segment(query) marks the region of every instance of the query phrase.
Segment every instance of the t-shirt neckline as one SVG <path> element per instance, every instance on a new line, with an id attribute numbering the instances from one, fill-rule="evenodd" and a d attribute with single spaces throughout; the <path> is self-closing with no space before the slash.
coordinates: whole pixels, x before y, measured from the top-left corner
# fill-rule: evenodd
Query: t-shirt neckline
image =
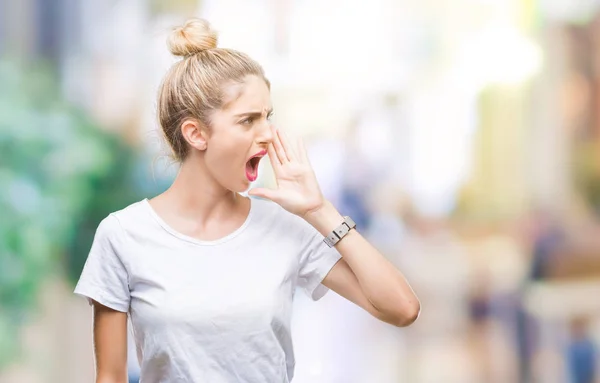
<path id="1" fill-rule="evenodd" d="M 255 208 L 253 199 L 249 197 L 250 207 L 248 215 L 242 225 L 229 234 L 216 240 L 206 241 L 208 240 L 202 240 L 184 234 L 174 229 L 161 218 L 151 205 L 147 197 L 142 202 L 151 215 L 162 228 L 172 235 L 184 241 L 199 245 L 205 246 L 218 245 L 226 242 L 234 238 L 243 232 L 249 224 L 254 213 Z"/>

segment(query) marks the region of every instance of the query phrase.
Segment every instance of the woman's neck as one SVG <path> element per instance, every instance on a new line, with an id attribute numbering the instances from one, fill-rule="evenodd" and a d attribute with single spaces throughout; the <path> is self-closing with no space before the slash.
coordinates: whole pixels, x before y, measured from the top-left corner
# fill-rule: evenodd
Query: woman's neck
<path id="1" fill-rule="evenodd" d="M 165 214 L 174 215 L 183 220 L 192 220 L 201 225 L 216 221 L 222 221 L 229 217 L 239 215 L 246 216 L 249 209 L 249 201 L 237 193 L 223 187 L 212 177 L 204 166 L 203 162 L 195 159 L 190 159 L 183 162 L 174 182 L 167 191 L 152 200 L 157 210 L 162 210 Z"/>

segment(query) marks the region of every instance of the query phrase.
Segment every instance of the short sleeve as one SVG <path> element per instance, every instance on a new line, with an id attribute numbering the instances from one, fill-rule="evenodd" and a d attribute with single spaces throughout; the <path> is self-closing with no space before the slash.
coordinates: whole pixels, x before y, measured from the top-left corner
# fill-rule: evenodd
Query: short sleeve
<path id="1" fill-rule="evenodd" d="M 96 231 L 92 246 L 74 292 L 79 295 L 86 297 L 112 309 L 123 312 L 129 312 L 130 294 L 127 269 L 121 258 L 124 245 L 123 237 L 124 233 L 117 217 L 111 214 L 102 221 Z"/>
<path id="2" fill-rule="evenodd" d="M 320 299 L 330 290 L 321 283 L 333 267 L 342 257 L 337 250 L 326 245 L 323 240 L 325 238 L 315 229 L 309 225 L 304 231 L 302 251 L 299 268 L 298 284 L 305 292 L 309 296 L 315 301 Z"/>

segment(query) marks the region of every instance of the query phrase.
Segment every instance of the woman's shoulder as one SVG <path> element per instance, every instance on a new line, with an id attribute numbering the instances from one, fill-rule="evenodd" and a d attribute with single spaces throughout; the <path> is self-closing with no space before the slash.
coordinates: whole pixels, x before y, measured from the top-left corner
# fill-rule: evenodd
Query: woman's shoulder
<path id="1" fill-rule="evenodd" d="M 98 227 L 98 232 L 106 234 L 124 231 L 126 227 L 136 226 L 143 222 L 147 222 L 149 217 L 145 204 L 147 204 L 147 200 L 145 199 L 130 204 L 123 208 L 110 213 L 104 218 L 103 218 Z"/>
<path id="2" fill-rule="evenodd" d="M 136 218 L 140 216 L 145 216 L 146 210 L 148 204 L 148 199 L 144 198 L 144 199 L 134 202 L 120 209 L 109 214 L 121 219 L 128 218 Z"/>

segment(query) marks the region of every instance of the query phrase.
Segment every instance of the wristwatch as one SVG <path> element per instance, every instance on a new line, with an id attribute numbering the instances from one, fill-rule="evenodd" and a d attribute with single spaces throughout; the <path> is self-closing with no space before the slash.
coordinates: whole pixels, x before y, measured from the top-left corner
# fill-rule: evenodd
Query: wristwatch
<path id="1" fill-rule="evenodd" d="M 334 246 L 353 229 L 356 227 L 356 223 L 349 216 L 345 216 L 343 222 L 327 236 L 324 238 L 324 242 L 330 247 Z"/>

